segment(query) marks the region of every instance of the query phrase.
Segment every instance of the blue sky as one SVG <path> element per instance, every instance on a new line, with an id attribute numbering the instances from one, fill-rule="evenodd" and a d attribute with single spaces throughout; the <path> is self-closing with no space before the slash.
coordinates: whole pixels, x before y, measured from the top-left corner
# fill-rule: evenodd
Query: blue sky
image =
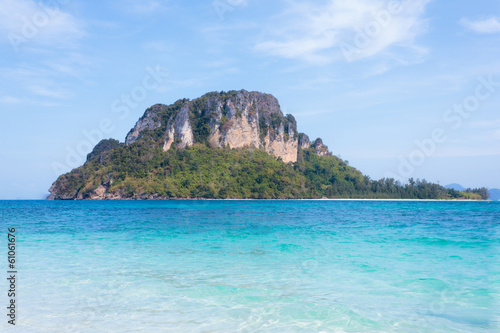
<path id="1" fill-rule="evenodd" d="M 2 130 L 0 136 L 0 199 L 38 199 L 46 197 L 48 189 L 59 174 L 83 163 L 85 156 L 101 136 L 122 140 L 146 108 L 156 103 L 170 104 L 181 98 L 195 98 L 210 91 L 247 89 L 270 93 L 278 98 L 284 112 L 294 114 L 301 130 L 312 138 L 321 137 L 333 152 L 374 179 L 390 176 L 402 179 L 413 177 L 446 184 L 457 182 L 466 187 L 500 187 L 500 2 L 494 0 L 464 1 L 413 0 L 407 1 L 339 0 L 317 1 L 280 0 L 271 2 L 258 0 L 168 1 L 151 0 L 139 1 L 0 0 L 0 106 Z"/>

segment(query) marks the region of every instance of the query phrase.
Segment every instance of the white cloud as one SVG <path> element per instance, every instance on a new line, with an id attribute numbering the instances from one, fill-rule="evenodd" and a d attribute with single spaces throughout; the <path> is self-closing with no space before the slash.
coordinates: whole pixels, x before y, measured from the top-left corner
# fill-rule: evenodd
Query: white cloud
<path id="1" fill-rule="evenodd" d="M 132 8 L 135 12 L 148 13 L 154 12 L 162 7 L 161 3 L 157 1 L 153 1 L 141 2 L 134 1 Z"/>
<path id="2" fill-rule="evenodd" d="M 223 58 L 216 60 L 208 61 L 204 63 L 205 67 L 212 68 L 225 68 L 234 64 L 235 60 L 230 58 Z"/>
<path id="3" fill-rule="evenodd" d="M 32 42 L 36 44 L 63 47 L 72 45 L 74 41 L 84 36 L 84 32 L 80 23 L 70 14 L 64 11 L 63 5 L 56 1 L 51 2 L 51 5 L 36 2 L 32 0 L 0 0 L 0 32 L 16 51 L 27 44 Z"/>
<path id="4" fill-rule="evenodd" d="M 469 127 L 475 129 L 479 129 L 500 128 L 500 119 L 490 119 L 492 120 L 488 120 L 476 121 L 469 124 Z"/>
<path id="5" fill-rule="evenodd" d="M 0 98 L 0 103 L 5 104 L 16 104 L 20 102 L 21 101 L 17 98 L 12 96 L 3 96 L 1 97 Z"/>
<path id="6" fill-rule="evenodd" d="M 22 65 L 10 68 L 0 68 L 0 76 L 4 78 L 16 92 L 13 97 L 17 99 L 18 103 L 31 103 L 36 100 L 39 103 L 53 102 L 55 100 L 63 100 L 71 98 L 74 94 L 69 88 L 67 81 L 68 76 L 73 75 L 78 77 L 82 77 L 71 68 L 65 66 L 64 70 L 52 67 L 50 63 L 46 65 Z M 72 58 L 68 54 L 67 58 Z M 3 100 L 4 103 L 9 100 Z"/>
<path id="7" fill-rule="evenodd" d="M 207 78 L 203 77 L 199 77 L 201 78 L 192 78 L 176 80 L 174 79 L 166 81 L 164 84 L 155 89 L 156 92 L 163 93 L 168 92 L 174 89 L 182 88 L 201 87 L 206 80 L 207 82 Z"/>
<path id="8" fill-rule="evenodd" d="M 434 153 L 428 158 L 456 157 L 469 157 L 492 156 L 496 156 L 500 155 L 500 150 L 497 148 L 488 148 L 468 147 L 441 147 Z M 398 158 L 406 153 L 402 151 L 396 151 L 392 152 L 387 150 L 367 150 L 359 149 L 349 153 L 349 158 L 364 159 L 374 159 L 383 158 L 381 159 Z"/>
<path id="9" fill-rule="evenodd" d="M 367 75 L 367 77 L 372 76 L 382 75 L 383 74 L 389 70 L 389 66 L 387 64 L 383 63 L 379 63 L 371 68 L 368 72 Z"/>
<path id="10" fill-rule="evenodd" d="M 322 86 L 324 86 L 330 84 L 335 81 L 332 78 L 328 77 L 321 77 L 317 78 L 303 81 L 300 83 L 289 87 L 289 89 L 304 90 L 315 90 Z"/>
<path id="11" fill-rule="evenodd" d="M 498 129 L 494 131 L 491 135 L 491 139 L 496 141 L 500 141 L 500 129 Z"/>
<path id="12" fill-rule="evenodd" d="M 279 17 L 275 18 L 266 36 L 254 46 L 257 51 L 285 58 L 298 59 L 318 63 L 326 63 L 345 57 L 350 61 L 374 56 L 382 53 L 394 46 L 402 47 L 420 55 L 426 51 L 414 45 L 414 39 L 426 30 L 426 22 L 422 17 L 426 7 L 430 0 L 404 0 L 398 8 L 389 5 L 395 1 L 353 0 L 330 0 L 325 4 L 300 3 L 292 0 L 288 11 Z"/>
<path id="13" fill-rule="evenodd" d="M 330 114 L 334 111 L 326 109 L 325 109 L 318 109 L 314 110 L 310 110 L 301 112 L 300 111 L 296 112 L 293 112 L 294 117 L 298 118 L 303 117 L 308 117 L 315 116 L 319 115 Z M 284 113 L 286 113 L 284 109 Z"/>
<path id="14" fill-rule="evenodd" d="M 470 148 L 461 146 L 463 147 L 451 147 L 446 149 L 442 149 L 442 150 L 432 155 L 438 157 L 470 157 L 487 156 L 491 156 L 500 155 L 500 148 L 492 148 L 470 147 Z"/>
<path id="15" fill-rule="evenodd" d="M 165 9 L 165 4 L 167 1 L 150 0 L 146 1 L 127 0 L 126 2 L 121 1 L 117 3 L 121 9 L 129 13 L 137 15 L 137 14 L 142 15 L 153 14 Z"/>
<path id="16" fill-rule="evenodd" d="M 72 94 L 65 90 L 60 88 L 56 88 L 54 87 L 50 89 L 46 87 L 37 85 L 32 85 L 34 86 L 29 86 L 29 90 L 34 94 L 39 96 L 52 98 L 59 99 L 66 99 L 72 96 Z"/>
<path id="17" fill-rule="evenodd" d="M 491 34 L 500 33 L 500 23 L 499 19 L 495 17 L 493 17 L 486 19 L 482 20 L 472 21 L 466 18 L 461 19 L 460 22 L 462 25 L 468 29 L 480 34 Z"/>
<path id="18" fill-rule="evenodd" d="M 165 53 L 171 51 L 172 51 L 173 47 L 165 42 L 163 41 L 152 41 L 150 42 L 146 42 L 142 44 L 142 47 L 146 50 L 154 51 L 156 52 Z"/>

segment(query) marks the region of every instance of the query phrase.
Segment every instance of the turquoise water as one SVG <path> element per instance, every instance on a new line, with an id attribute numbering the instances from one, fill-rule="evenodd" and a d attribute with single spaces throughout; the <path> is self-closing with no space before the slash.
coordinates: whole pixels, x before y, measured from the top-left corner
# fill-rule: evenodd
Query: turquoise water
<path id="1" fill-rule="evenodd" d="M 7 227 L 16 227 L 18 258 L 18 326 L 9 328 L 5 314 L 1 315 L 0 331 L 7 332 L 366 332 L 499 332 L 500 283 L 499 250 L 500 202 L 397 202 L 375 201 L 193 201 L 81 202 L 2 201 L 0 226 L 1 272 L 6 277 L 7 265 Z M 1 307 L 6 314 L 8 285 L 4 277 L 0 283 Z"/>

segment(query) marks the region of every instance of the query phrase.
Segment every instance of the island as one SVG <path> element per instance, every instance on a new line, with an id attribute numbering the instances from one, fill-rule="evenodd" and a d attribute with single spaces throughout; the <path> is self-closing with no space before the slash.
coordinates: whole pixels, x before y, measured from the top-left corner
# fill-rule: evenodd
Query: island
<path id="1" fill-rule="evenodd" d="M 297 132 L 297 122 L 292 115 L 282 113 L 278 100 L 270 94 L 241 90 L 224 92 L 211 92 L 193 100 L 181 99 L 170 105 L 157 104 L 149 107 L 127 135 L 124 143 L 112 138 L 100 141 L 88 156 L 84 165 L 58 177 L 49 190 L 50 194 L 47 199 L 64 200 L 233 199 L 319 199 L 323 198 L 382 199 L 405 199 L 486 200 L 489 192 L 483 188 L 460 191 L 423 180 L 410 179 L 404 184 L 392 178 L 373 180 L 332 153 L 319 137 L 312 141 L 306 134 Z"/>

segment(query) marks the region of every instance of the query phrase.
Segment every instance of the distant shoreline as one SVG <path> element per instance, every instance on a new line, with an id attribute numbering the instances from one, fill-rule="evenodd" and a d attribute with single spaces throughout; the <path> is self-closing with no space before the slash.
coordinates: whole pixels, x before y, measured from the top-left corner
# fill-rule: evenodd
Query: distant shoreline
<path id="1" fill-rule="evenodd" d="M 58 200 L 50 199 L 44 199 L 50 201 L 97 201 L 95 202 L 104 201 L 178 201 L 403 201 L 426 202 L 486 202 L 490 201 L 494 202 L 496 201 L 490 200 L 460 199 L 383 199 L 377 198 L 373 199 L 367 198 L 326 198 L 304 199 L 266 199 L 244 198 L 228 198 L 224 199 L 202 198 L 164 198 L 142 199 L 122 198 L 120 199 L 70 199 L 66 200 L 56 199 Z M 35 201 L 39 199 L 31 199 Z"/>

